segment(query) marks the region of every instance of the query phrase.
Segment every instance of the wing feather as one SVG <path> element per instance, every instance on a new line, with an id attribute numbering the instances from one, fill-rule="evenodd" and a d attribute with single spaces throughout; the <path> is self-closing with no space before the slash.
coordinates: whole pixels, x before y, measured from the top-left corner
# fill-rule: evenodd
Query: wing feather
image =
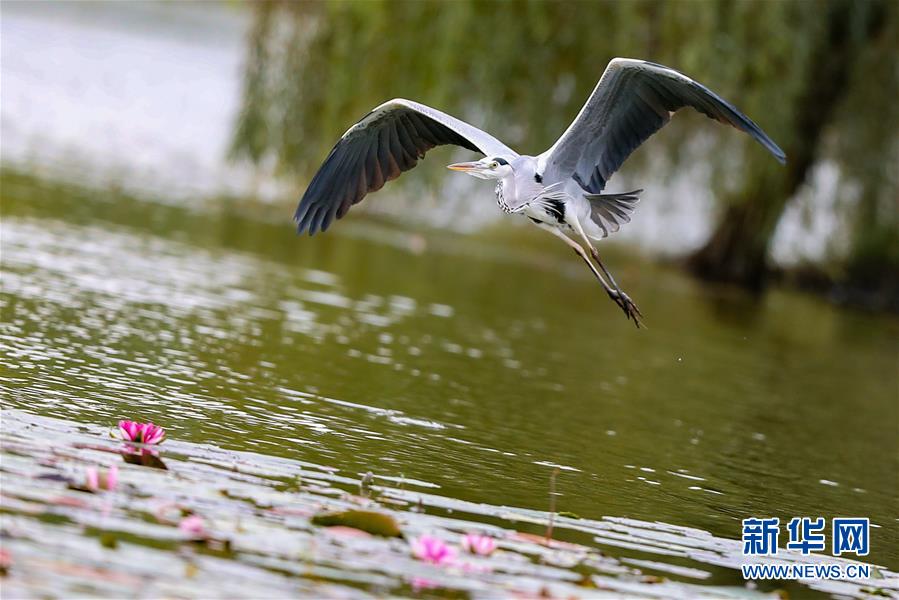
<path id="1" fill-rule="evenodd" d="M 401 117 L 401 122 L 404 127 L 406 132 L 409 137 L 410 141 L 415 152 L 416 161 L 424 158 L 426 151 L 430 148 L 425 140 L 421 137 L 410 117 L 406 116 Z"/>
<path id="2" fill-rule="evenodd" d="M 398 143 L 395 138 L 395 131 L 386 127 L 382 129 L 383 139 L 382 145 L 379 149 L 382 159 L 382 163 L 387 163 L 388 173 L 388 181 L 394 180 L 401 175 L 402 170 L 397 161 L 396 156 L 392 153 L 391 148 Z"/>
<path id="3" fill-rule="evenodd" d="M 374 191 L 379 190 L 385 183 L 383 176 L 380 169 L 380 161 L 378 157 L 378 149 L 379 139 L 375 139 L 369 146 L 365 166 L 367 189 Z"/>
<path id="4" fill-rule="evenodd" d="M 538 157 L 538 170 L 544 181 L 553 182 L 573 178 L 589 193 L 596 194 L 602 190 L 610 177 L 636 148 L 667 123 L 674 112 L 688 106 L 715 120 L 732 126 L 750 135 L 783 163 L 786 159 L 783 151 L 749 118 L 709 89 L 673 69 L 645 61 L 617 58 L 610 62 L 590 97 L 573 122 L 551 148 Z"/>
<path id="5" fill-rule="evenodd" d="M 394 99 L 376 108 L 346 132 L 336 144 L 312 179 L 298 206 L 294 216 L 300 233 L 307 231 L 311 234 L 326 230 L 335 218 L 341 219 L 353 204 L 360 202 L 367 194 L 379 190 L 388 182 L 414 167 L 430 149 L 443 145 L 456 145 L 488 156 L 500 156 L 510 160 L 519 155 L 489 134 L 465 122 L 425 105 L 402 99 Z"/>
<path id="6" fill-rule="evenodd" d="M 431 144 L 431 148 L 440 144 L 440 137 L 439 132 L 437 132 L 429 126 L 427 119 L 416 118 L 414 123 L 420 135 Z"/>

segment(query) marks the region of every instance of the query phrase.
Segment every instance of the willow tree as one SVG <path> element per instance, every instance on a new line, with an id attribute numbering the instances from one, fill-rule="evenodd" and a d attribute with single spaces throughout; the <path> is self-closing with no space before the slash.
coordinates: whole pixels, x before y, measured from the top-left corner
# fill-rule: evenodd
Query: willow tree
<path id="1" fill-rule="evenodd" d="M 243 104 L 232 148 L 235 155 L 255 161 L 272 160 L 283 173 L 306 178 L 327 152 L 337 133 L 388 97 L 399 96 L 417 99 L 499 132 L 509 145 L 534 154 L 549 146 L 571 120 L 611 57 L 629 55 L 671 65 L 705 82 L 757 120 L 789 153 L 786 169 L 723 127 L 682 128 L 705 138 L 702 144 L 681 144 L 684 135 L 661 135 L 671 171 L 685 164 L 710 164 L 708 184 L 724 205 L 713 234 L 691 263 L 702 276 L 758 286 L 764 279 L 770 242 L 785 207 L 815 165 L 827 160 L 838 168 L 841 184 L 858 197 L 840 210 L 847 229 L 870 233 L 871 222 L 880 233 L 852 235 L 837 277 L 849 277 L 850 272 L 883 273 L 894 256 L 895 211 L 882 200 L 896 191 L 895 176 L 878 171 L 896 151 L 896 138 L 884 124 L 895 123 L 899 109 L 885 98 L 896 97 L 895 51 L 897 4 L 888 0 L 789 1 L 772 3 L 720 0 L 699 3 L 640 0 L 626 2 L 470 1 L 364 0 L 336 2 L 266 2 L 254 4 L 256 19 L 249 38 Z M 845 109 L 854 102 L 857 109 L 877 95 L 880 112 Z M 637 152 L 627 168 L 639 168 L 645 153 Z M 679 128 L 688 119 L 676 119 L 669 128 Z M 879 73 L 879 80 L 868 77 L 863 69 Z"/>
<path id="2" fill-rule="evenodd" d="M 827 159 L 838 161 L 846 177 L 855 180 L 861 191 L 858 207 L 849 215 L 848 226 L 857 228 L 854 254 L 858 260 L 869 248 L 877 250 L 867 255 L 885 269 L 896 268 L 899 262 L 889 265 L 896 241 L 896 213 L 885 200 L 897 190 L 885 181 L 883 165 L 896 155 L 896 109 L 881 102 L 874 114 L 864 114 L 874 108 L 856 105 L 849 111 L 839 109 L 860 88 L 881 98 L 896 97 L 896 69 L 889 69 L 895 49 L 877 47 L 896 40 L 896 4 L 877 1 L 832 0 L 814 5 L 816 10 L 805 34 L 810 41 L 790 93 L 777 100 L 788 109 L 781 114 L 786 120 L 781 129 L 788 162 L 785 169 L 774 167 L 756 154 L 746 155 L 741 187 L 724 195 L 725 208 L 716 228 L 705 246 L 691 257 L 691 266 L 696 273 L 706 278 L 739 282 L 752 287 L 760 287 L 765 281 L 770 241 L 787 203 L 806 180 L 815 163 Z M 852 148 L 851 152 L 828 151 L 828 132 L 838 138 L 831 143 Z M 862 135 L 871 146 L 864 148 L 855 143 Z M 869 69 L 876 69 L 883 79 L 873 78 Z M 873 245 L 866 242 L 872 234 L 877 241 Z"/>

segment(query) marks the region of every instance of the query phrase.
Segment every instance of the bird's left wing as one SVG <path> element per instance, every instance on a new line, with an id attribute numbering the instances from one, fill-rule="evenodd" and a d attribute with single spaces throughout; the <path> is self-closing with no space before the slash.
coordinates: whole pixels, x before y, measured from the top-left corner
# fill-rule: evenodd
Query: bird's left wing
<path id="1" fill-rule="evenodd" d="M 437 146 L 451 144 L 490 156 L 499 156 L 510 160 L 518 155 L 504 144 L 484 131 L 440 111 L 419 103 L 402 99 L 394 99 L 377 107 L 347 131 L 336 144 L 312 179 L 298 206 L 294 217 L 300 233 L 308 230 L 310 235 L 326 230 L 335 217 L 342 218 L 351 206 L 361 201 L 367 193 L 376 191 L 405 171 L 412 169 L 428 150 Z"/>
<path id="2" fill-rule="evenodd" d="M 711 118 L 734 127 L 749 134 L 783 163 L 786 155 L 755 123 L 726 101 L 704 86 L 671 68 L 640 60 L 617 58 L 610 62 L 589 98 L 573 122 L 551 148 L 538 157 L 538 170 L 544 181 L 553 182 L 572 177 L 589 193 L 599 194 L 611 176 L 637 147 L 669 121 L 672 114 L 681 108 L 689 106 Z"/>

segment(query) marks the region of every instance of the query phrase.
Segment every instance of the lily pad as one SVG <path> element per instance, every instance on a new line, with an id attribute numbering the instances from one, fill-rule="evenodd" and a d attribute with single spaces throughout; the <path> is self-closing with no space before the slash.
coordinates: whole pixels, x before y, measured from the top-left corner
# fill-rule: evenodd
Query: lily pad
<path id="1" fill-rule="evenodd" d="M 321 526 L 330 527 L 338 526 L 354 528 L 375 535 L 385 537 L 404 537 L 396 521 L 392 516 L 372 511 L 348 510 L 340 512 L 316 515 L 311 520 L 312 524 Z"/>
<path id="2" fill-rule="evenodd" d="M 163 461 L 155 454 L 147 451 L 143 451 L 139 453 L 122 452 L 121 455 L 123 459 L 126 463 L 154 468 L 163 470 L 167 470 L 167 467 Z"/>

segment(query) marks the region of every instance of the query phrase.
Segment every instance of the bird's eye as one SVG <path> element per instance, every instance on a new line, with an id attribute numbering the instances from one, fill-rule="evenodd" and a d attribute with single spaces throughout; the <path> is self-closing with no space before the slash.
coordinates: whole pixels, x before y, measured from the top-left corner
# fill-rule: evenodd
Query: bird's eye
<path id="1" fill-rule="evenodd" d="M 495 170 L 496 169 L 497 169 L 499 165 L 498 162 L 495 161 L 490 163 L 490 168 Z"/>

